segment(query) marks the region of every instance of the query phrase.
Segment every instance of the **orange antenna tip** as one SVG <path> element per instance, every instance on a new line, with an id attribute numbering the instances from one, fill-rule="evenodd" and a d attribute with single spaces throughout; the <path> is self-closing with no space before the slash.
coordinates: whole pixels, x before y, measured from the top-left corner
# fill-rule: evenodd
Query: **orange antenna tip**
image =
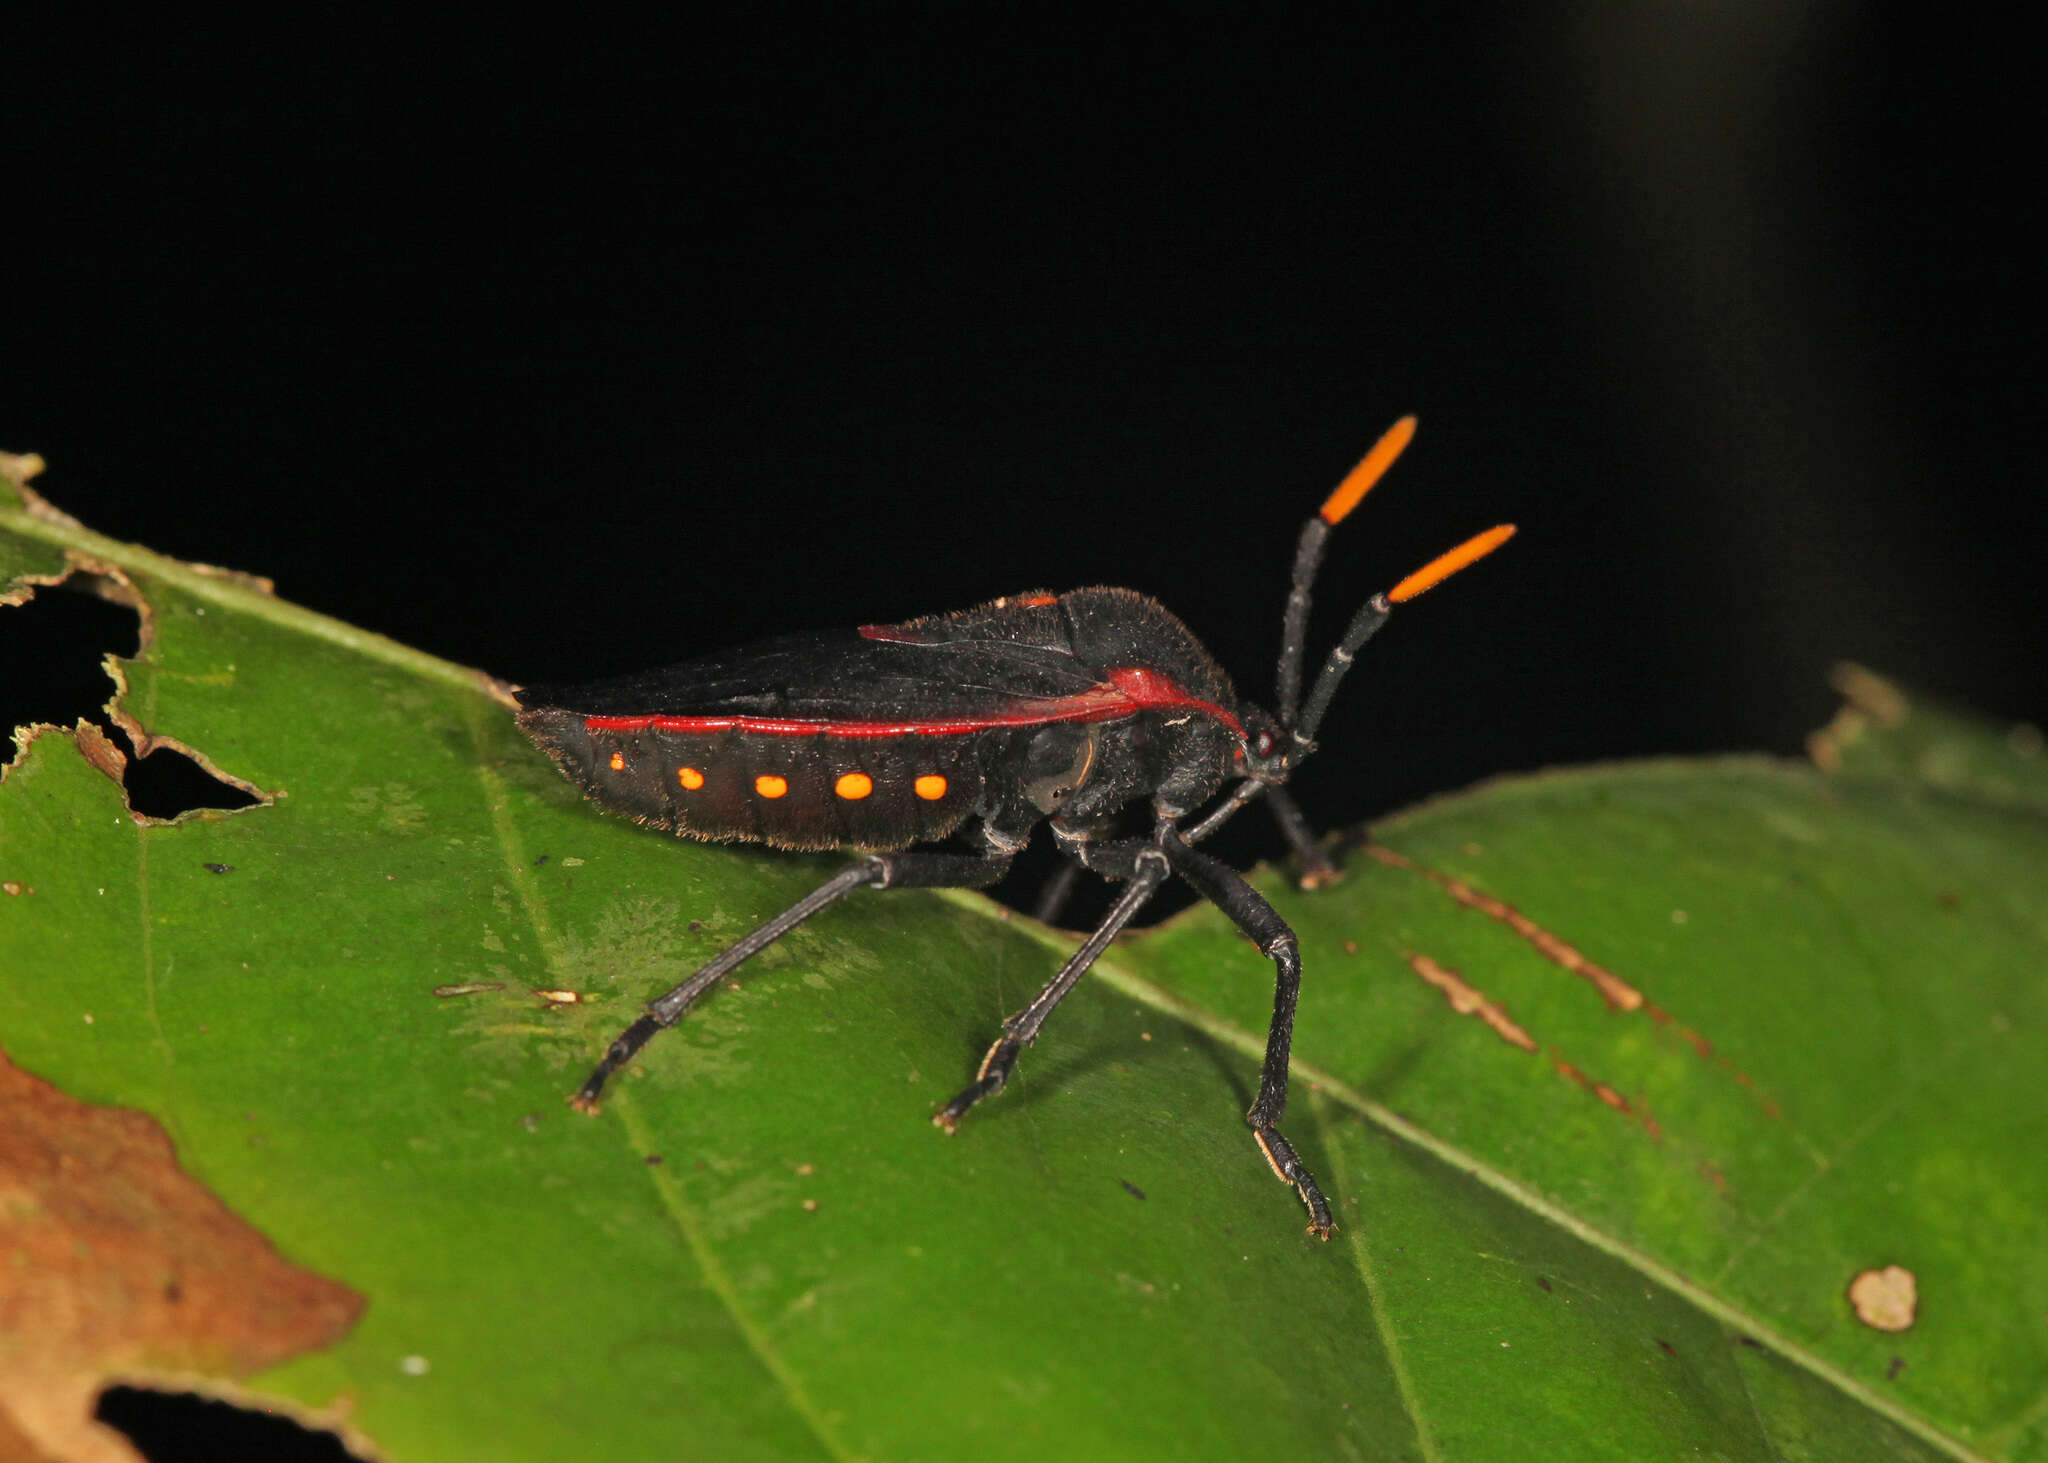
<path id="1" fill-rule="evenodd" d="M 1504 524 L 1476 535 L 1403 579 L 1386 597 L 1392 603 L 1400 603 L 1414 598 L 1494 551 L 1515 534 L 1516 526 Z"/>
<path id="2" fill-rule="evenodd" d="M 1334 526 L 1350 513 L 1400 456 L 1414 436 L 1417 424 L 1415 416 L 1409 415 L 1402 418 L 1389 428 L 1365 457 L 1346 477 L 1320 508 L 1319 513 L 1326 524 Z"/>

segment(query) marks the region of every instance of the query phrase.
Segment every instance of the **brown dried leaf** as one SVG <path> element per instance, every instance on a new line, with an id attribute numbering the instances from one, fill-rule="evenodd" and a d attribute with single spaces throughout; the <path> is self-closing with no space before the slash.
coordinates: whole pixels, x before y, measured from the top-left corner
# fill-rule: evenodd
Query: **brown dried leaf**
<path id="1" fill-rule="evenodd" d="M 240 1377 L 336 1342 L 353 1326 L 365 1303 L 353 1290 L 294 1265 L 180 1168 L 167 1133 L 144 1113 L 80 1103 L 0 1058 L 0 1248 L 11 1258 L 0 1297 L 0 1452 L 18 1435 L 39 1455 L 82 1463 L 133 1459 L 124 1441 L 91 1419 L 96 1394 L 109 1382 L 196 1373 Z"/>

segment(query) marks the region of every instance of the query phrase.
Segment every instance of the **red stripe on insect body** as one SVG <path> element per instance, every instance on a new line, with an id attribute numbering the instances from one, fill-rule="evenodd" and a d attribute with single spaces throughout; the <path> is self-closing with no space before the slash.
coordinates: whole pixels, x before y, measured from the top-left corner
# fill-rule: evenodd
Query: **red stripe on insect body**
<path id="1" fill-rule="evenodd" d="M 734 730 L 768 735 L 879 738 L 902 736 L 961 736 L 997 728 L 1027 726 L 1058 722 L 1090 722 L 1117 719 L 1145 710 L 1187 709 L 1209 714 L 1241 737 L 1244 729 L 1230 710 L 1190 695 L 1169 678 L 1144 667 L 1111 668 L 1107 681 L 1079 694 L 1016 707 L 1011 711 L 969 718 L 916 721 L 868 721 L 732 716 L 595 716 L 584 719 L 590 731 L 634 732 L 651 728 L 668 732 L 710 733 Z"/>
<path id="2" fill-rule="evenodd" d="M 1241 739 L 1245 731 L 1236 716 L 1224 707 L 1192 696 L 1168 677 L 1145 667 L 1111 668 L 1107 673 L 1111 685 L 1140 709 L 1187 709 L 1206 713 L 1221 722 Z"/>

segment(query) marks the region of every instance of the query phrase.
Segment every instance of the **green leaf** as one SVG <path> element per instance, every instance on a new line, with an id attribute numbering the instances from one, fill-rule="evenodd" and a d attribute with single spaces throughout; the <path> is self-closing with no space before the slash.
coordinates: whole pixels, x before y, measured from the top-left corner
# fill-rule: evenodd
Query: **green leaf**
<path id="1" fill-rule="evenodd" d="M 140 1110 L 170 1132 L 179 1166 L 296 1263 L 363 1296 L 361 1320 L 280 1362 L 199 1364 L 158 1335 L 112 1356 L 75 1338 L 0 1334 L 7 1348 L 72 1346 L 93 1375 L 191 1374 L 345 1425 L 384 1457 L 1085 1458 L 2048 1458 L 2048 1085 L 2041 1082 L 2048 828 L 2038 802 L 1997 794 L 1999 735 L 1983 732 L 1972 777 L 1934 781 L 1895 761 L 1834 776 L 1760 758 L 1599 769 L 1504 780 L 1391 819 L 1347 853 L 1348 879 L 1312 896 L 1260 882 L 1301 935 L 1307 972 L 1288 1131 L 1339 1207 L 1337 1238 L 1319 1245 L 1242 1128 L 1271 997 L 1271 968 L 1210 911 L 1121 942 L 1060 1011 L 1007 1090 L 947 1140 L 927 1120 L 1073 942 L 969 895 L 855 895 L 771 950 L 646 1052 L 595 1121 L 561 1102 L 637 1005 L 827 875 L 837 862 L 677 843 L 594 813 L 513 728 L 503 691 L 486 679 L 274 599 L 261 586 L 100 539 L 0 486 L 0 566 L 45 580 L 68 560 L 117 571 L 149 619 L 141 655 L 122 665 L 124 713 L 267 799 L 241 812 L 138 822 L 72 730 L 36 732 L 1 784 L 0 1040 L 11 1061 L 78 1099 Z M 1918 1281 L 1911 1329 L 1875 1331 L 1846 1298 L 1854 1276 L 1896 1264 Z M 0 1231 L 41 1221 L 16 1204 Z"/>
<path id="2" fill-rule="evenodd" d="M 1814 735 L 1812 750 L 1819 766 L 1851 776 L 1901 777 L 1988 802 L 2020 805 L 2048 812 L 2048 761 L 2040 728 L 2024 723 L 2002 728 L 1909 693 L 1862 667 L 1843 664 L 1831 677 L 1846 703 L 1828 727 Z"/>

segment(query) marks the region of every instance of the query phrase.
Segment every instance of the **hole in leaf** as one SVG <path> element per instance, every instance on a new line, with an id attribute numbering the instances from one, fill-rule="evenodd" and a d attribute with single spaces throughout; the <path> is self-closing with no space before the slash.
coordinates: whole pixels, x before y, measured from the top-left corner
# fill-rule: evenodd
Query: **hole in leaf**
<path id="1" fill-rule="evenodd" d="M 192 758 L 172 748 L 159 747 L 143 758 L 130 760 L 123 779 L 131 809 L 147 816 L 168 820 L 198 807 L 232 810 L 255 805 L 259 800 L 243 789 L 214 776 Z"/>
<path id="2" fill-rule="evenodd" d="M 40 721 L 70 727 L 82 717 L 104 723 L 104 708 L 115 689 L 101 662 L 106 653 L 132 658 L 139 650 L 140 617 L 135 610 L 76 588 L 68 581 L 60 586 L 40 588 L 26 604 L 0 609 L 0 726 L 12 728 Z"/>
<path id="3" fill-rule="evenodd" d="M 274 1463 L 361 1463 L 334 1434 L 307 1428 L 286 1417 L 191 1394 L 167 1394 L 123 1385 L 103 1390 L 94 1414 L 97 1420 L 122 1432 L 150 1463 L 213 1463 L 220 1459 L 259 1458 Z"/>
<path id="4" fill-rule="evenodd" d="M 110 722 L 105 709 L 116 688 L 103 663 L 108 653 L 126 659 L 139 654 L 141 617 L 133 607 L 92 592 L 93 575 L 76 574 L 58 586 L 40 587 L 26 604 L 0 608 L 0 727 L 11 729 L 40 722 L 71 728 L 83 719 L 97 725 L 128 756 L 123 781 L 130 808 L 144 815 L 167 820 L 197 808 L 235 810 L 260 801 L 245 790 L 214 775 L 189 756 L 173 748 L 159 747 L 140 759 L 126 733 Z"/>

